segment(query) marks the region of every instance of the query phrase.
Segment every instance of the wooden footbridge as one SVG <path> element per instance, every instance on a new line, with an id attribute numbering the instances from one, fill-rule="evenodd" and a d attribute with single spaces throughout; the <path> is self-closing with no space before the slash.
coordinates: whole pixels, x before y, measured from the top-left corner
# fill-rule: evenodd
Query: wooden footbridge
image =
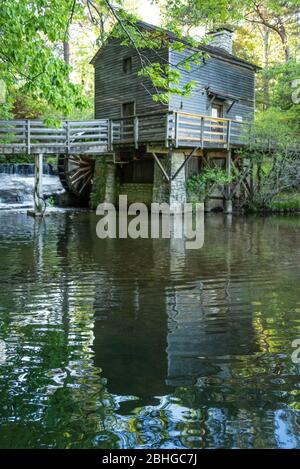
<path id="1" fill-rule="evenodd" d="M 109 121 L 105 120 L 82 122 L 77 122 L 65 121 L 60 123 L 60 127 L 50 128 L 44 125 L 42 121 L 34 120 L 12 120 L 10 121 L 0 121 L 0 153 L 5 154 L 24 154 L 28 155 L 41 154 L 69 154 L 73 153 L 86 154 L 97 154 L 108 151 L 109 125 Z"/>
<path id="2" fill-rule="evenodd" d="M 64 187 L 79 196 L 89 191 L 93 178 L 95 158 L 116 152 L 122 148 L 131 148 L 145 150 L 152 146 L 156 148 L 171 149 L 194 149 L 220 149 L 227 152 L 232 148 L 245 144 L 244 122 L 227 119 L 177 112 L 166 111 L 114 119 L 104 119 L 85 121 L 62 121 L 59 126 L 51 128 L 46 126 L 41 120 L 20 120 L 0 121 L 0 154 L 9 155 L 36 155 L 36 208 L 40 210 L 39 206 L 42 199 L 42 164 L 44 155 L 58 155 L 58 165 L 59 175 Z M 157 157 L 153 154 L 159 166 L 161 166 Z"/>

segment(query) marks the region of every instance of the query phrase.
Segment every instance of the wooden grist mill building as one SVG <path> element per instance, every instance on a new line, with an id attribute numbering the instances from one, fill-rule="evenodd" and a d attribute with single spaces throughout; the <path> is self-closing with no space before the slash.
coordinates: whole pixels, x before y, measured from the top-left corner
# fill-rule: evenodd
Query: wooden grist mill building
<path id="1" fill-rule="evenodd" d="M 209 45 L 196 48 L 169 32 L 139 21 L 135 27 L 162 38 L 160 50 L 144 49 L 139 51 L 132 46 L 126 46 L 112 35 L 92 60 L 95 71 L 95 119 L 87 122 L 78 122 L 63 121 L 60 128 L 50 129 L 40 121 L 0 121 L 0 154 L 27 154 L 36 155 L 36 209 L 39 210 L 42 190 L 41 185 L 42 155 L 57 154 L 59 174 L 64 187 L 76 196 L 89 200 L 91 192 L 99 182 L 102 186 L 103 201 L 116 202 L 119 194 L 127 194 L 129 202 L 167 202 L 171 205 L 186 202 L 186 181 L 191 175 L 199 173 L 205 165 L 222 167 L 241 175 L 240 180 L 245 176 L 234 151 L 245 144 L 249 133 L 247 127 L 253 118 L 255 103 L 255 66 L 232 55 L 232 31 L 224 29 L 209 34 Z M 155 101 L 152 96 L 158 93 L 148 79 L 139 74 L 141 68 L 140 53 L 149 64 L 158 62 L 180 71 L 181 76 L 179 88 L 192 81 L 196 83 L 190 96 L 170 94 L 166 105 Z M 221 195 L 220 203 L 230 212 L 231 200 L 235 191 L 228 186 Z M 201 61 L 191 64 L 189 71 L 182 65 L 188 57 L 200 53 Z M 174 47 L 177 42 L 182 44 L 183 48 Z"/>
<path id="2" fill-rule="evenodd" d="M 95 71 L 95 119 L 109 118 L 111 122 L 111 132 L 116 166 L 111 168 L 111 172 L 116 172 L 121 184 L 121 193 L 127 193 L 129 200 L 149 202 L 167 202 L 171 204 L 186 201 L 186 181 L 191 175 L 196 174 L 206 165 L 226 167 L 229 172 L 235 159 L 234 150 L 245 143 L 245 127 L 253 118 L 255 103 L 255 66 L 234 56 L 232 52 L 232 30 L 224 29 L 209 34 L 208 40 L 210 45 L 195 49 L 171 33 L 142 22 L 137 24 L 140 29 L 163 37 L 163 45 L 159 52 L 152 50 L 141 50 L 146 63 L 159 62 L 162 66 L 168 64 L 181 72 L 180 87 L 192 81 L 196 83 L 191 95 L 185 96 L 170 94 L 168 104 L 156 103 L 152 96 L 158 92 L 138 73 L 141 68 L 140 54 L 132 47 L 124 47 L 118 39 L 110 38 L 92 60 Z M 200 51 L 202 54 L 200 63 L 191 64 L 190 71 L 180 66 L 188 57 Z M 184 44 L 183 51 L 173 47 L 178 41 Z M 228 199 L 232 199 L 228 191 Z M 228 200 L 229 208 L 232 200 Z"/>

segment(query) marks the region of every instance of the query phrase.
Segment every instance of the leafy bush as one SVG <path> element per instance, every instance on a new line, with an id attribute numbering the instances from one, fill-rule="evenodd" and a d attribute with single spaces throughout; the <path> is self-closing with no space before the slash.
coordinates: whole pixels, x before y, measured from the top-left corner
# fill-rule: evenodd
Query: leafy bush
<path id="1" fill-rule="evenodd" d="M 186 185 L 188 194 L 188 199 L 193 202 L 197 201 L 202 202 L 215 190 L 219 188 L 223 189 L 225 185 L 229 184 L 232 180 L 232 177 L 227 175 L 225 171 L 220 168 L 205 168 L 200 174 L 193 176 L 188 180 Z"/>
<path id="2" fill-rule="evenodd" d="M 300 193 L 281 193 L 276 196 L 269 205 L 268 207 L 270 210 L 277 211 L 286 211 L 284 212 L 293 211 L 300 211 Z"/>

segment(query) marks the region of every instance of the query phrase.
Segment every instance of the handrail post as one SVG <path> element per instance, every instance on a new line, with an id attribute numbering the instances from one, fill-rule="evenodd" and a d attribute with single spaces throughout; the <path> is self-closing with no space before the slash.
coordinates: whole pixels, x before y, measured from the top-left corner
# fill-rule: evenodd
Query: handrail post
<path id="1" fill-rule="evenodd" d="M 169 110 L 166 114 L 165 123 L 166 127 L 165 138 L 165 147 L 168 148 L 169 146 L 170 139 L 171 139 L 172 139 L 173 135 L 171 135 L 171 138 L 170 138 L 169 129 L 169 118 L 171 113 L 172 115 L 175 113 L 171 112 L 170 114 Z"/>
<path id="2" fill-rule="evenodd" d="M 134 139 L 135 149 L 138 149 L 139 130 L 139 120 L 137 116 L 135 116 L 134 119 Z"/>
<path id="3" fill-rule="evenodd" d="M 70 153 L 70 130 L 69 121 L 66 121 L 66 144 L 67 152 Z"/>
<path id="4" fill-rule="evenodd" d="M 31 154 L 31 150 L 30 146 L 31 142 L 30 129 L 30 120 L 27 120 L 26 130 L 27 136 L 26 142 L 27 150 L 27 154 L 29 155 Z"/>
<path id="5" fill-rule="evenodd" d="M 227 150 L 231 149 L 230 148 L 231 134 L 231 120 L 228 120 L 227 123 Z"/>
<path id="6" fill-rule="evenodd" d="M 108 119 L 107 122 L 107 143 L 108 151 L 112 151 L 112 123 L 111 119 Z"/>
<path id="7" fill-rule="evenodd" d="M 175 111 L 175 148 L 178 148 L 179 134 L 179 118 L 178 111 Z"/>
<path id="8" fill-rule="evenodd" d="M 110 120 L 110 130 L 111 138 L 110 136 L 111 144 L 111 149 L 113 149 L 114 141 L 114 122 L 111 118 Z"/>
<path id="9" fill-rule="evenodd" d="M 204 147 L 204 118 L 202 115 L 201 120 L 201 136 L 200 134 L 201 140 L 201 148 L 203 151 Z"/>

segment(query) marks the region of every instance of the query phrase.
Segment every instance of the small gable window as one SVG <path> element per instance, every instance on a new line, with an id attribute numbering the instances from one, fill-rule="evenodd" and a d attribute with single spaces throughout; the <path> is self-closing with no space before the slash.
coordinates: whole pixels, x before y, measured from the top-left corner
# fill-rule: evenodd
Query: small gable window
<path id="1" fill-rule="evenodd" d="M 130 74 L 132 71 L 132 58 L 130 57 L 128 57 L 123 60 L 123 72 L 126 74 Z"/>

